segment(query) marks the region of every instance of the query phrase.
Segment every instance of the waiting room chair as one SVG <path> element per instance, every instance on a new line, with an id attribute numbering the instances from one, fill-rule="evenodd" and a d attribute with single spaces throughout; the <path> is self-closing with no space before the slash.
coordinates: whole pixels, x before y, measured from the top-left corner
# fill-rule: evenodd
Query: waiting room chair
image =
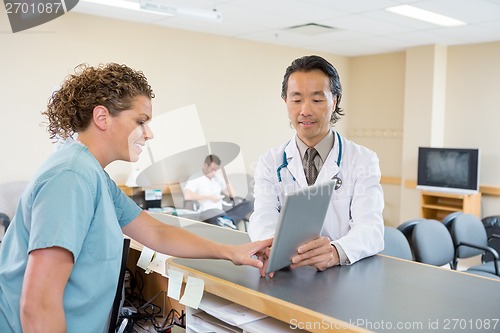
<path id="1" fill-rule="evenodd" d="M 416 261 L 436 266 L 441 266 L 448 265 L 453 269 L 457 269 L 453 262 L 455 257 L 455 249 L 453 244 L 453 240 L 447 228 L 440 221 L 434 220 L 425 220 L 415 225 L 412 235 L 413 241 L 413 250 Z M 484 271 L 467 270 L 466 273 L 494 279 L 500 279 L 500 276 Z"/>
<path id="2" fill-rule="evenodd" d="M 426 219 L 422 218 L 417 218 L 415 219 L 411 219 L 404 222 L 396 228 L 400 231 L 401 231 L 406 238 L 410 246 L 411 249 L 412 247 L 412 233 L 415 226 L 420 222 Z"/>
<path id="3" fill-rule="evenodd" d="M 419 222 L 414 226 L 412 234 L 412 247 L 416 261 L 436 266 L 450 265 L 450 268 L 454 268 L 453 264 L 454 252 L 453 240 L 447 228 L 439 221 L 430 219 L 426 219 Z"/>
<path id="4" fill-rule="evenodd" d="M 492 215 L 494 216 L 489 216 L 482 218 L 482 221 L 487 233 L 489 246 L 493 248 L 500 254 L 500 215 Z M 493 261 L 493 256 L 488 253 L 483 258 L 485 262 Z"/>
<path id="5" fill-rule="evenodd" d="M 462 212 L 452 212 L 443 218 L 441 221 L 447 228 L 449 231 L 451 228 L 451 226 L 456 217 L 464 213 Z"/>
<path id="6" fill-rule="evenodd" d="M 486 272 L 500 276 L 499 265 L 500 261 L 500 257 L 497 251 L 493 248 L 489 246 L 486 230 L 481 219 L 471 214 L 461 214 L 455 218 L 451 226 L 450 232 L 452 237 L 455 249 L 454 262 L 455 268 L 459 259 L 464 258 L 468 258 L 480 255 L 482 256 L 482 264 L 468 268 L 467 271 L 481 271 Z M 488 262 L 484 262 L 484 257 L 487 252 L 492 256 L 494 260 Z"/>
<path id="7" fill-rule="evenodd" d="M 386 255 L 408 260 L 413 260 L 412 252 L 408 241 L 402 232 L 395 227 L 385 226 L 384 231 L 384 249 L 379 253 Z"/>

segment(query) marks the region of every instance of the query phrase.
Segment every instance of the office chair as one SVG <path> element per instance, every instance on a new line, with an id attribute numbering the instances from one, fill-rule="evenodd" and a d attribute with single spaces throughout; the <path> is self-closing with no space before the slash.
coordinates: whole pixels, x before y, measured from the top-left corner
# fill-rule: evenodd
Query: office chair
<path id="1" fill-rule="evenodd" d="M 410 246 L 410 248 L 413 248 L 412 243 L 412 233 L 415 226 L 420 222 L 426 219 L 423 218 L 417 218 L 415 219 L 411 219 L 404 222 L 396 228 L 400 231 L 401 231 L 406 238 Z"/>
<path id="2" fill-rule="evenodd" d="M 464 213 L 462 212 L 452 212 L 444 217 L 441 221 L 447 228 L 449 231 L 451 228 L 451 226 L 456 217 Z"/>
<path id="3" fill-rule="evenodd" d="M 488 240 L 486 230 L 481 219 L 471 214 L 461 214 L 455 218 L 451 226 L 450 232 L 453 240 L 455 249 L 454 260 L 454 264 L 455 268 L 459 258 L 468 258 L 480 255 L 482 256 L 482 264 L 468 268 L 467 271 L 481 271 L 486 272 L 500 276 L 499 265 L 500 257 L 497 251 L 488 245 Z M 488 262 L 484 262 L 484 257 L 486 253 L 492 254 L 493 260 Z"/>
<path id="4" fill-rule="evenodd" d="M 412 252 L 408 241 L 402 232 L 395 227 L 385 226 L 384 229 L 384 249 L 379 253 L 386 255 L 408 260 L 413 260 Z"/>
<path id="5" fill-rule="evenodd" d="M 434 220 L 425 220 L 415 226 L 412 235 L 414 248 L 413 249 L 416 261 L 436 266 L 440 266 L 449 265 L 451 269 L 456 269 L 454 262 L 455 250 L 451 236 L 447 228 L 440 221 Z M 468 270 L 464 273 L 500 280 L 500 276 L 484 271 Z"/>
<path id="6" fill-rule="evenodd" d="M 453 264 L 454 250 L 453 241 L 447 228 L 439 221 L 430 219 L 426 219 L 421 221 L 414 226 L 412 234 L 412 247 L 416 261 L 436 266 L 450 265 L 450 268 L 454 268 Z"/>
<path id="7" fill-rule="evenodd" d="M 196 212 L 197 211 L 199 210 L 199 204 L 197 201 L 193 200 L 185 200 L 184 198 L 183 203 L 183 207 L 184 209 L 188 209 Z"/>
<path id="8" fill-rule="evenodd" d="M 488 216 L 483 218 L 482 221 L 487 233 L 489 244 L 494 249 L 500 254 L 500 216 L 496 215 L 494 216 Z M 493 261 L 493 256 L 488 252 L 483 258 L 485 262 Z"/>

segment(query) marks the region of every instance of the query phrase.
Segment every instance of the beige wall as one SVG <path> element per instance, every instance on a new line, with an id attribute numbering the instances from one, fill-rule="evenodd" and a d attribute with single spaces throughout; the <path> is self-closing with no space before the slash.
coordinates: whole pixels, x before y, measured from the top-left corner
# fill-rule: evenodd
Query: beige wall
<path id="1" fill-rule="evenodd" d="M 237 143 L 241 148 L 241 155 L 250 174 L 259 155 L 269 147 L 279 145 L 293 135 L 288 123 L 284 105 L 280 97 L 281 81 L 285 68 L 296 57 L 310 53 L 306 50 L 283 47 L 203 34 L 70 13 L 45 25 L 20 33 L 10 34 L 6 15 L 0 15 L 0 29 L 6 33 L 0 34 L 0 44 L 3 50 L 0 54 L 1 84 L 2 97 L 0 107 L 5 117 L 0 136 L 3 156 L 9 156 L 14 163 L 3 163 L 0 182 L 16 179 L 29 179 L 38 166 L 53 151 L 44 128 L 38 125 L 43 121 L 40 113 L 44 108 L 51 92 L 77 64 L 86 62 L 92 65 L 109 62 L 125 63 L 144 72 L 156 93 L 152 108 L 156 115 L 191 104 L 196 105 L 207 141 L 227 141 Z M 107 169 L 117 182 L 124 182 L 131 166 L 118 162 Z M 342 75 L 348 63 L 346 58 L 322 54 L 335 63 Z M 174 124 L 166 130 L 179 130 L 181 135 L 190 135 Z"/>
<path id="2" fill-rule="evenodd" d="M 0 140 L 3 159 L 0 182 L 29 178 L 53 150 L 42 123 L 41 113 L 51 92 L 77 64 L 84 62 L 94 65 L 111 61 L 123 63 L 144 71 L 156 93 L 153 106 L 156 115 L 190 104 L 196 104 L 207 141 L 229 141 L 239 144 L 247 171 L 252 174 L 258 156 L 270 147 L 283 144 L 292 134 L 280 96 L 281 79 L 285 68 L 295 57 L 316 52 L 178 30 L 70 13 L 44 25 L 21 33 L 11 34 L 5 13 L 0 13 L 0 75 L 1 107 L 3 118 Z M 428 144 L 427 127 L 426 121 L 408 122 L 410 115 L 417 120 L 434 103 L 428 85 L 408 86 L 408 73 L 418 76 L 419 71 L 435 76 L 435 58 L 431 65 L 413 58 L 420 50 L 352 58 L 324 54 L 339 70 L 344 89 L 342 105 L 347 113 L 336 127 L 346 136 L 376 151 L 379 156 L 383 175 L 407 179 L 416 178 L 412 170 L 416 161 L 416 152 L 411 149 L 403 155 L 404 140 L 423 145 Z M 482 152 L 481 181 L 483 185 L 500 186 L 500 154 L 495 138 L 499 115 L 497 95 L 500 90 L 500 42 L 440 48 L 446 54 L 444 63 L 436 64 L 445 67 L 445 96 L 436 96 L 444 100 L 444 145 L 449 146 L 479 146 Z M 397 225 L 418 210 L 418 192 L 395 185 L 384 185 L 386 208 L 384 215 L 388 224 Z M 107 169 L 117 182 L 123 183 L 131 169 L 127 163 L 116 163 Z M 500 215 L 500 199 L 490 197 L 483 200 L 483 213 Z"/>
<path id="3" fill-rule="evenodd" d="M 381 170 L 383 175 L 393 177 L 401 177 L 401 160 L 404 106 L 404 86 L 405 52 L 400 52 L 380 55 L 359 57 L 350 60 L 350 83 L 347 90 L 350 98 L 349 108 L 345 110 L 348 130 L 346 134 L 352 140 L 376 151 L 379 157 Z M 400 191 L 398 186 L 390 185 L 384 185 L 384 191 L 385 201 L 384 218 L 389 224 L 394 224 L 399 218 L 399 203 Z"/>
<path id="4" fill-rule="evenodd" d="M 448 146 L 479 147 L 481 160 L 480 173 L 480 184 L 489 186 L 500 187 L 500 147 L 498 138 L 500 119 L 500 105 L 499 101 L 500 83 L 500 42 L 450 47 L 448 51 L 448 61 L 446 99 L 446 114 L 444 143 Z M 500 215 L 500 197 L 483 196 L 482 216 Z"/>

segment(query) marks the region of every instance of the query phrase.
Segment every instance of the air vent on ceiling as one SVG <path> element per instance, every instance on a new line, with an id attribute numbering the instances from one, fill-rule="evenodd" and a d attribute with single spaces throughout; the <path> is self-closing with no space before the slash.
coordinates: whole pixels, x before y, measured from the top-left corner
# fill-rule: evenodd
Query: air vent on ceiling
<path id="1" fill-rule="evenodd" d="M 285 29 L 286 31 L 305 35 L 317 35 L 332 32 L 338 30 L 337 28 L 329 26 L 313 23 L 306 23 L 308 24 L 299 25 L 290 27 Z"/>

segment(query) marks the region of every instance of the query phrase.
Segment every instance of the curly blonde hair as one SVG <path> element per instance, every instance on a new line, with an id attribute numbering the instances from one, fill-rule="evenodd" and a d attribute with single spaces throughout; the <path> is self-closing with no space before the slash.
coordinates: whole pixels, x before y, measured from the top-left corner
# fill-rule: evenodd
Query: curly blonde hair
<path id="1" fill-rule="evenodd" d="M 143 73 L 132 69 L 127 66 L 114 63 L 92 67 L 86 64 L 81 64 L 75 68 L 75 74 L 69 75 L 58 91 L 54 92 L 49 100 L 46 111 L 41 113 L 47 117 L 49 137 L 54 140 L 65 139 L 76 133 L 84 130 L 88 127 L 93 116 L 93 109 L 99 105 L 105 106 L 113 116 L 118 114 L 122 111 L 132 108 L 133 99 L 138 96 L 145 96 L 151 99 L 154 98 L 154 94 Z"/>

